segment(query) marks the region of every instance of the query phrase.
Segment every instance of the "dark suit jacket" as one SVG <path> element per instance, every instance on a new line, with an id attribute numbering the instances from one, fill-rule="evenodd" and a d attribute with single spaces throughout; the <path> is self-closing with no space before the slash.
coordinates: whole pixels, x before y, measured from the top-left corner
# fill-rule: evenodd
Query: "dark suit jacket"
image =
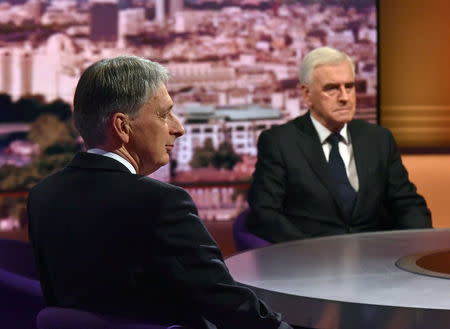
<path id="1" fill-rule="evenodd" d="M 353 120 L 348 124 L 359 182 L 359 190 L 351 218 L 344 218 L 336 189 L 329 175 L 326 161 L 318 135 L 312 123 L 309 113 L 285 124 L 263 132 L 258 140 L 258 159 L 249 194 L 251 213 L 248 219 L 249 231 L 269 241 L 276 242 L 312 237 L 347 233 L 373 231 L 385 229 L 426 228 L 431 227 L 431 215 L 422 196 L 417 194 L 415 186 L 409 181 L 407 172 L 403 165 L 393 137 L 387 129 L 361 120 Z"/>
<path id="2" fill-rule="evenodd" d="M 193 328 L 210 328 L 209 320 L 219 328 L 290 328 L 248 289 L 238 286 L 233 280 L 224 264 L 220 250 L 197 215 L 197 209 L 187 192 L 181 188 L 139 175 L 132 174 L 121 164 L 115 160 L 95 154 L 79 153 L 65 169 L 43 180 L 30 191 L 28 203 L 30 236 L 45 298 L 48 305 L 74 308 L 140 319 L 149 319 L 156 322 L 185 324 Z"/>

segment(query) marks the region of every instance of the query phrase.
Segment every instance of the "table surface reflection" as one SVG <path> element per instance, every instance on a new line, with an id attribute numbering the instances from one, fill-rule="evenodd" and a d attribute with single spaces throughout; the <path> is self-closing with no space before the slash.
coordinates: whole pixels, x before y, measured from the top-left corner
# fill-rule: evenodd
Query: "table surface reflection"
<path id="1" fill-rule="evenodd" d="M 276 310 L 282 312 L 285 319 L 292 324 L 317 328 L 332 329 L 370 328 L 379 329 L 420 329 L 424 328 L 443 329 L 450 329 L 450 280 L 409 272 L 396 266 L 396 261 L 405 256 L 422 252 L 450 249 L 450 229 L 430 229 L 354 234 L 302 240 L 275 245 L 238 254 L 227 259 L 226 263 L 235 280 L 250 287 Z"/>

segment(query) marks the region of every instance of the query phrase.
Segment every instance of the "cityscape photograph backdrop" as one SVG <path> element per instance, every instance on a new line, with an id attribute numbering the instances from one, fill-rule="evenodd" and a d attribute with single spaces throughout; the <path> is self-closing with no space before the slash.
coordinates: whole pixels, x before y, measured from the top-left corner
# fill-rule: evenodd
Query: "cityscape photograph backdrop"
<path id="1" fill-rule="evenodd" d="M 349 53 L 356 64 L 357 118 L 377 123 L 377 15 L 376 0 L 0 0 L 0 231 L 19 229 L 26 226 L 26 192 L 42 178 L 65 166 L 76 152 L 84 149 L 83 143 L 71 123 L 72 101 L 77 81 L 87 66 L 101 59 L 127 54 L 140 56 L 159 62 L 168 68 L 171 77 L 167 87 L 174 101 L 174 111 L 181 119 L 187 133 L 177 140 L 170 163 L 151 175 L 157 179 L 182 186 L 188 190 L 199 208 L 200 217 L 204 220 L 232 220 L 246 206 L 246 194 L 256 162 L 258 137 L 262 131 L 306 113 L 307 109 L 300 96 L 298 70 L 302 57 L 309 51 L 325 44 Z"/>

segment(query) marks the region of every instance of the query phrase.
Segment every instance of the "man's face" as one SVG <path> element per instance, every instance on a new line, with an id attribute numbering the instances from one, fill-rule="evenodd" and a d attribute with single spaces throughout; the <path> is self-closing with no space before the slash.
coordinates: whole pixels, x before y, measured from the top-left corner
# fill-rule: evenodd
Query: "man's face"
<path id="1" fill-rule="evenodd" d="M 174 147 L 175 139 L 185 133 L 184 128 L 179 120 L 172 111 L 173 101 L 168 93 L 165 85 L 161 85 L 154 96 L 149 99 L 140 110 L 138 116 L 130 121 L 130 141 L 127 148 L 132 156 L 137 161 L 139 174 L 148 175 L 169 162 L 170 158 L 170 153 Z"/>
<path id="2" fill-rule="evenodd" d="M 352 120 L 356 110 L 356 98 L 354 76 L 352 69 L 349 63 L 345 61 L 335 65 L 325 65 L 317 66 L 313 71 L 310 85 L 302 84 L 301 89 L 304 99 L 310 110 L 311 115 L 331 131 L 335 132 L 339 132 L 346 123 Z"/>

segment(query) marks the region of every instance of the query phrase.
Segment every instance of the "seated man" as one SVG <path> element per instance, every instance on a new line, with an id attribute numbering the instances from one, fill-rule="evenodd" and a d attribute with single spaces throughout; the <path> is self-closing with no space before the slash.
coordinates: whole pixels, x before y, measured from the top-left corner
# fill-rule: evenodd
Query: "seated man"
<path id="1" fill-rule="evenodd" d="M 272 243 L 320 236 L 388 229 L 431 228 L 431 216 L 423 197 L 417 194 L 415 186 L 410 182 L 393 137 L 387 129 L 359 120 L 353 120 L 356 109 L 355 76 L 353 61 L 345 54 L 331 47 L 320 47 L 308 53 L 302 62 L 299 73 L 301 93 L 309 109 L 308 113 L 282 125 L 263 132 L 258 140 L 258 158 L 248 199 L 251 209 L 248 225 L 250 231 Z"/>
<path id="2" fill-rule="evenodd" d="M 78 82 L 74 98 L 74 122 L 89 150 L 78 154 L 67 167 L 37 184 L 30 192 L 28 202 L 30 239 L 33 247 L 46 305 L 81 309 L 167 324 L 174 323 L 186 325 L 194 329 L 211 328 L 247 329 L 252 328 L 291 328 L 250 290 L 236 284 L 224 264 L 220 250 L 197 215 L 197 209 L 187 192 L 181 188 L 145 177 L 167 163 L 176 138 L 184 134 L 184 129 L 172 110 L 173 102 L 165 87 L 168 77 L 166 69 L 157 63 L 135 56 L 124 56 L 96 62 L 85 71 Z"/>

